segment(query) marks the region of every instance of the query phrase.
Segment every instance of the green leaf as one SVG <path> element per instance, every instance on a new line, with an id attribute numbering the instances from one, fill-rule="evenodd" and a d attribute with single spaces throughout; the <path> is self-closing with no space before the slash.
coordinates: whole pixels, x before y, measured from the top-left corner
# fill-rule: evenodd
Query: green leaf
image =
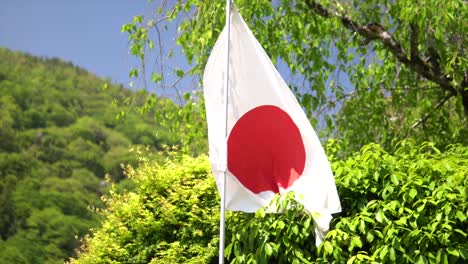
<path id="1" fill-rule="evenodd" d="M 280 230 L 284 229 L 285 225 L 285 223 L 281 220 L 279 220 L 278 222 L 278 226 L 277 224 L 279 230 Z"/>
<path id="2" fill-rule="evenodd" d="M 292 227 L 292 231 L 294 235 L 298 235 L 299 233 L 298 225 L 297 227 L 296 225 Z"/>
<path id="3" fill-rule="evenodd" d="M 273 250 L 272 246 L 268 243 L 266 243 L 265 246 L 265 250 L 266 256 L 271 256 L 273 252 Z"/>
<path id="4" fill-rule="evenodd" d="M 351 264 L 355 262 L 356 258 L 356 256 L 351 256 L 353 257 L 349 258 L 347 262 L 345 263 L 350 264 Z"/>
<path id="5" fill-rule="evenodd" d="M 450 248 L 447 248 L 447 251 L 449 254 L 457 257 L 460 256 L 459 253 L 460 252 L 456 249 L 452 247 L 448 247 Z"/>
<path id="6" fill-rule="evenodd" d="M 229 245 L 225 248 L 224 252 L 224 256 L 227 258 L 229 258 L 230 257 L 233 245 L 233 243 L 229 243 Z"/>
<path id="7" fill-rule="evenodd" d="M 426 258 L 422 255 L 418 255 L 420 256 L 418 257 L 416 262 L 414 263 L 419 264 L 427 264 L 428 262 Z"/>
<path id="8" fill-rule="evenodd" d="M 162 79 L 162 75 L 160 74 L 155 73 L 153 72 L 151 76 L 151 81 L 155 83 L 159 83 Z"/>
<path id="9" fill-rule="evenodd" d="M 307 218 L 304 223 L 304 228 L 307 229 L 310 227 L 311 222 L 311 218 Z"/>
<path id="10" fill-rule="evenodd" d="M 138 69 L 132 68 L 129 73 L 129 77 L 131 78 L 134 77 L 138 77 Z"/>
<path id="11" fill-rule="evenodd" d="M 462 213 L 464 212 L 458 211 L 457 211 L 456 215 L 458 219 L 462 222 L 464 222 L 467 218 L 466 214 Z"/>
<path id="12" fill-rule="evenodd" d="M 396 258 L 395 250 L 392 246 L 392 248 L 390 248 L 389 252 L 390 260 L 393 262 L 395 262 Z"/>
<path id="13" fill-rule="evenodd" d="M 366 235 L 366 238 L 369 243 L 373 243 L 372 242 L 374 239 L 374 234 L 373 236 L 372 232 L 369 231 Z"/>
<path id="14" fill-rule="evenodd" d="M 361 233 L 365 233 L 366 228 L 365 221 L 363 220 L 361 220 L 359 226 L 359 230 Z"/>
<path id="15" fill-rule="evenodd" d="M 379 210 L 376 215 L 376 220 L 380 223 L 382 223 L 384 221 L 385 217 L 383 210 Z"/>
<path id="16" fill-rule="evenodd" d="M 394 185 L 398 185 L 399 184 L 399 180 L 397 176 L 395 175 L 397 174 L 391 174 L 391 180 Z"/>
<path id="17" fill-rule="evenodd" d="M 243 254 L 241 253 L 242 251 L 238 242 L 235 242 L 233 246 L 234 248 L 234 254 L 237 258 L 237 256 L 241 256 Z"/>
<path id="18" fill-rule="evenodd" d="M 326 253 L 328 254 L 332 254 L 333 252 L 333 248 L 332 244 L 328 241 L 325 241 L 323 245 L 323 247 Z"/>
<path id="19" fill-rule="evenodd" d="M 183 96 L 185 101 L 189 101 L 191 96 L 191 93 L 189 92 L 185 92 Z"/>
<path id="20" fill-rule="evenodd" d="M 177 77 L 181 78 L 185 75 L 184 71 L 180 69 L 176 69 L 175 72 Z"/>
<path id="21" fill-rule="evenodd" d="M 468 249 L 466 248 L 462 248 L 460 249 L 459 250 L 459 254 L 464 260 L 468 260 Z"/>
<path id="22" fill-rule="evenodd" d="M 134 16 L 133 21 L 135 23 L 141 23 L 143 19 L 143 15 L 137 15 L 139 16 Z"/>
<path id="23" fill-rule="evenodd" d="M 385 258 L 387 255 L 389 251 L 388 248 L 388 246 L 384 246 L 381 251 L 380 250 L 379 256 L 381 260 L 385 260 Z"/>
<path id="24" fill-rule="evenodd" d="M 360 237 L 354 236 L 351 241 L 351 246 L 353 247 L 362 248 L 362 242 Z"/>

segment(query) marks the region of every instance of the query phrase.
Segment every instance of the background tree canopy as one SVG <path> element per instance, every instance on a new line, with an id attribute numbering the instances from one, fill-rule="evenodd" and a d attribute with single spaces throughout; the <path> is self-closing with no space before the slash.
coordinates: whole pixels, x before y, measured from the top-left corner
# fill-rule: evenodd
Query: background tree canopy
<path id="1" fill-rule="evenodd" d="M 464 21 L 468 14 L 468 6 L 462 0 L 436 1 L 390 1 L 384 0 L 362 1 L 295 1 L 285 0 L 271 1 L 259 0 L 249 1 L 239 0 L 234 2 L 258 40 L 286 77 L 290 76 L 289 83 L 313 123 L 319 127 L 324 138 L 331 136 L 341 139 L 346 146 L 343 152 L 352 153 L 368 142 L 377 142 L 390 151 L 399 140 L 411 137 L 420 142 L 430 140 L 441 146 L 458 142 L 467 144 L 468 86 L 467 61 L 465 52 L 468 41 L 466 36 L 467 26 Z M 154 54 L 158 54 L 162 45 L 160 41 L 165 29 L 174 23 L 178 25 L 177 43 L 193 68 L 186 72 L 200 76 L 213 45 L 225 23 L 225 1 L 210 1 L 188 0 L 160 3 L 155 15 L 148 17 L 136 16 L 133 22 L 123 26 L 122 30 L 129 33 L 131 52 L 146 62 Z M 185 71 L 177 68 L 172 73 L 161 68 L 151 74 L 161 77 L 152 79 L 158 87 L 164 75 L 174 74 L 181 77 L 185 76 Z M 154 47 L 155 53 L 149 53 Z"/>
<path id="2" fill-rule="evenodd" d="M 38 58 L 0 48 L 0 263 L 61 263 L 70 256 L 79 244 L 78 238 L 87 233 L 90 228 L 98 225 L 100 217 L 91 208 L 103 206 L 100 196 L 107 192 L 105 175 L 116 182 L 124 179 L 122 164 L 137 166 L 136 154 L 129 152 L 129 148 L 148 147 L 154 150 L 162 150 L 164 145 L 179 144 L 178 133 L 154 118 L 154 111 L 144 115 L 129 110 L 130 107 L 142 106 L 146 95 L 129 91 L 118 85 L 108 85 L 103 89 L 105 81 L 80 68 L 57 59 Z M 175 117 L 180 107 L 169 100 L 159 98 L 153 101 L 161 120 L 168 113 Z"/>

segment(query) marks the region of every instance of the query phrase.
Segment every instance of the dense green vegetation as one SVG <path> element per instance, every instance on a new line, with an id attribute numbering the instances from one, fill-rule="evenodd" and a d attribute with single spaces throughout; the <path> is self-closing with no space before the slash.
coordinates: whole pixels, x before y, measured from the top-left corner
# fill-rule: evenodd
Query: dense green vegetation
<path id="1" fill-rule="evenodd" d="M 464 20 L 468 12 L 467 5 L 461 0 L 416 2 L 409 0 L 334 1 L 320 0 L 291 1 L 237 0 L 236 5 L 262 46 L 277 65 L 289 67 L 289 83 L 313 124 L 322 128 L 321 138 L 336 137 L 338 141 L 331 140 L 327 152 L 332 162 L 343 209 L 332 221 L 331 230 L 319 248 L 315 248 L 312 217 L 298 203 L 286 197 L 280 205 L 289 209 L 283 214 L 267 214 L 261 209 L 255 214 L 230 214 L 228 222 L 228 242 L 224 256 L 233 263 L 463 263 L 468 261 L 468 184 L 466 176 L 468 172 L 468 124 L 468 69 L 465 48 L 468 42 Z M 216 234 L 216 219 L 205 214 L 212 212 L 216 196 L 205 157 L 190 158 L 180 154 L 162 163 L 144 162 L 145 170 L 133 172 L 136 190 L 125 195 L 110 195 L 104 215 L 105 228 L 97 229 L 94 237 L 88 237 L 76 263 L 124 263 L 128 262 L 157 263 L 216 263 L 216 252 L 213 245 Z M 200 77 L 212 47 L 224 25 L 224 1 L 188 0 L 162 4 L 150 17 L 137 16 L 121 30 L 129 34 L 130 50 L 145 65 L 151 52 L 157 51 L 162 64 L 164 46 L 157 41 L 168 24 L 178 24 L 177 41 L 192 68 L 162 67 L 151 74 L 155 86 L 164 86 L 162 80 L 168 75 L 183 76 L 190 74 Z M 186 186 L 212 186 L 205 191 L 208 198 L 196 188 L 192 193 Z M 203 119 L 192 119 L 191 125 L 203 127 Z M 149 180 L 154 173 L 163 180 L 155 184 Z M 136 77 L 148 68 L 130 70 Z M 118 216 L 124 213 L 131 218 L 123 220 Z M 198 250 L 204 244 L 207 250 Z M 174 53 L 168 50 L 168 58 Z"/>
<path id="2" fill-rule="evenodd" d="M 465 19 L 468 7 L 462 0 L 416 2 L 409 0 L 332 1 L 320 0 L 291 1 L 235 0 L 236 5 L 262 45 L 274 61 L 290 69 L 290 84 L 312 123 L 322 128 L 322 138 L 338 138 L 328 140 L 327 154 L 331 162 L 343 209 L 332 221 L 330 231 L 322 244 L 316 249 L 313 216 L 287 194 L 276 204 L 286 210 L 280 214 L 268 214 L 262 209 L 255 214 L 229 213 L 225 258 L 232 263 L 468 263 L 468 89 L 466 48 L 468 41 Z M 103 90 L 104 81 L 75 66 L 56 60 L 42 59 L 0 49 L 0 263 L 58 263 L 70 256 L 79 243 L 77 237 L 85 236 L 79 249 L 70 261 L 74 263 L 217 263 L 219 199 L 206 156 L 206 133 L 202 99 L 199 92 L 186 93 L 184 108 L 149 94 L 136 94 L 112 84 Z M 137 16 L 121 29 L 129 34 L 130 51 L 144 63 L 148 63 L 151 52 L 157 50 L 162 72 L 142 72 L 149 68 L 130 69 L 130 77 L 151 76 L 156 88 L 161 88 L 168 76 L 184 77 L 191 74 L 200 77 L 211 49 L 224 24 L 224 1 L 186 0 L 163 3 L 151 17 Z M 187 70 L 173 65 L 163 65 L 161 36 L 169 23 L 178 23 L 177 43 L 193 67 Z M 128 148 L 150 145 L 149 151 L 140 151 L 135 157 Z M 114 182 L 129 177 L 120 184 L 103 181 L 106 172 Z M 163 144 L 180 146 L 169 151 Z M 85 235 L 90 227 L 96 227 L 90 235 Z M 123 172 L 121 164 L 131 164 Z M 87 207 L 98 207 L 95 213 Z"/>
<path id="3" fill-rule="evenodd" d="M 167 159 L 163 162 L 155 162 L 151 155 L 144 158 L 140 167 L 136 170 L 130 170 L 128 174 L 130 179 L 137 186 L 134 191 L 123 194 L 112 192 L 106 199 L 107 208 L 103 212 L 105 219 L 101 228 L 95 231 L 92 238 L 88 237 L 79 259 L 71 261 L 74 263 L 216 263 L 219 226 L 219 196 L 211 172 L 208 160 L 206 156 L 195 158 L 179 153 L 168 153 Z"/>
<path id="4" fill-rule="evenodd" d="M 418 146 L 408 140 L 398 145 L 394 154 L 389 154 L 376 144 L 367 145 L 346 161 L 336 158 L 340 151 L 340 142 L 330 143 L 327 149 L 336 175 L 336 182 L 342 201 L 343 213 L 337 215 L 332 222 L 331 230 L 319 248 L 315 249 L 314 223 L 310 214 L 304 213 L 303 206 L 289 198 L 277 205 L 288 209 L 284 214 L 266 214 L 263 209 L 254 214 L 234 213 L 228 214 L 226 258 L 233 263 L 340 263 L 429 263 L 462 263 L 468 261 L 468 148 L 457 145 L 449 146 L 444 153 L 427 143 Z M 142 160 L 143 164 L 136 170 L 129 170 L 130 179 L 137 185 L 135 190 L 125 194 L 113 193 L 106 198 L 107 209 L 103 212 L 105 219 L 102 227 L 86 240 L 84 250 L 73 263 L 216 263 L 219 213 L 218 196 L 207 157 L 192 158 L 184 154 L 174 152 L 163 162 L 157 163 L 150 156 Z"/>
<path id="5" fill-rule="evenodd" d="M 257 212 L 256 217 L 250 216 L 241 224 L 230 226 L 238 236 L 233 238 L 226 254 L 233 257 L 236 263 L 310 263 L 465 263 L 468 259 L 468 180 L 466 176 L 468 172 L 468 148 L 457 145 L 449 146 L 444 153 L 435 148 L 433 143 L 415 144 L 409 141 L 403 141 L 397 146 L 394 154 L 389 154 L 376 144 L 370 144 L 363 147 L 360 152 L 345 160 L 338 159 L 336 155 L 340 152 L 340 142 L 332 142 L 327 149 L 336 178 L 336 182 L 344 210 L 332 220 L 330 231 L 319 248 L 315 249 L 313 233 L 309 225 L 310 219 L 302 213 L 302 208 L 294 209 L 290 216 L 276 216 Z M 252 233 L 258 234 L 255 240 L 249 239 Z"/>
<path id="6" fill-rule="evenodd" d="M 342 154 L 350 154 L 371 142 L 379 144 L 391 152 L 398 142 L 409 137 L 418 142 L 431 141 L 442 147 L 452 143 L 468 144 L 468 62 L 465 48 L 468 44 L 466 18 L 468 14 L 468 6 L 461 0 L 436 1 L 390 0 L 349 1 L 309 0 L 295 1 L 235 0 L 235 4 L 244 19 L 272 60 L 281 67 L 283 76 L 290 85 L 315 128 L 319 126 L 322 138 L 339 138 L 345 146 Z M 184 71 L 200 76 L 213 46 L 225 23 L 225 1 L 186 0 L 175 1 L 170 4 L 160 4 L 155 16 L 136 16 L 132 22 L 123 26 L 122 30 L 129 34 L 130 48 L 133 54 L 147 63 L 150 54 L 156 56 L 160 51 L 158 40 L 151 36 L 163 34 L 167 25 L 178 24 L 177 41 L 192 68 L 182 70 L 177 67 L 146 74 L 184 76 Z M 161 78 L 154 78 L 155 85 L 162 85 Z M 168 50 L 168 57 L 173 53 Z"/>
<path id="7" fill-rule="evenodd" d="M 39 58 L 0 48 L 0 263 L 62 263 L 79 244 L 78 238 L 86 234 L 91 227 L 97 226 L 99 218 L 90 208 L 103 206 L 99 197 L 106 192 L 105 175 L 117 182 L 124 177 L 121 164 L 137 165 L 135 153 L 128 152 L 130 147 L 147 146 L 155 150 L 161 149 L 164 144 L 172 145 L 176 142 L 170 131 L 160 125 L 151 114 L 142 115 L 127 110 L 124 100 L 133 99 L 131 106 L 140 106 L 144 94 L 137 94 L 117 85 L 109 85 L 103 90 L 105 81 L 78 67 L 60 60 Z M 168 100 L 158 100 L 168 110 L 177 106 Z M 121 119 L 116 118 L 122 112 L 126 113 Z"/>

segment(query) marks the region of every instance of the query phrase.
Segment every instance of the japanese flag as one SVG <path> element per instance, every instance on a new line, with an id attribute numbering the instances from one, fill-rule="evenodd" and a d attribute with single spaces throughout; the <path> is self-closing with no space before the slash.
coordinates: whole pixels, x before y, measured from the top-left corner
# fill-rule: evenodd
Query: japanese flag
<path id="1" fill-rule="evenodd" d="M 203 81 L 208 127 L 210 160 L 219 191 L 224 172 L 227 167 L 226 188 L 226 209 L 235 211 L 254 212 L 258 209 L 269 204 L 275 194 L 293 191 L 297 194 L 297 198 L 313 216 L 318 226 L 316 231 L 317 245 L 328 231 L 331 214 L 342 211 L 330 165 L 318 138 L 297 100 L 235 8 L 233 7 L 231 23 L 228 87 L 227 140 L 225 136 L 225 124 L 224 83 L 226 62 L 227 28 L 223 30 L 212 51 L 204 72 Z"/>

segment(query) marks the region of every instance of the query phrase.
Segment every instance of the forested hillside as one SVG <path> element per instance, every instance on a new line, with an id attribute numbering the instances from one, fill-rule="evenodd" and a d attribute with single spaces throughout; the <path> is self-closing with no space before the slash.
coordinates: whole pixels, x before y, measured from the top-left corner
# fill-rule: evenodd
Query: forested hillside
<path id="1" fill-rule="evenodd" d="M 121 86 L 105 85 L 105 81 L 70 63 L 55 59 L 40 58 L 0 48 L 0 263 L 63 263 L 79 244 L 79 238 L 88 232 L 90 228 L 98 225 L 98 216 L 90 207 L 102 207 L 100 196 L 106 192 L 105 174 L 115 181 L 123 179 L 121 164 L 136 165 L 136 156 L 128 150 L 139 145 L 158 150 L 164 144 L 172 145 L 174 142 L 169 130 L 160 126 L 151 113 L 143 115 L 127 109 L 140 107 L 146 95 L 130 91 Z M 166 109 L 178 107 L 170 101 L 159 99 Z"/>

